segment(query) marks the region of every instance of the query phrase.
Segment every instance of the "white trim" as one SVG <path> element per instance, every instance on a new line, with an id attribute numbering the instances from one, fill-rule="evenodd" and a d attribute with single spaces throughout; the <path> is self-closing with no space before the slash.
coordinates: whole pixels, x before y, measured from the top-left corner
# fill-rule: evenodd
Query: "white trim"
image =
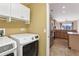
<path id="1" fill-rule="evenodd" d="M 49 16 L 50 18 L 49 11 L 50 13 L 49 8 L 49 4 L 47 3 L 46 5 L 47 9 L 46 7 L 47 12 L 47 16 L 46 25 L 46 56 L 49 56 L 49 52 L 50 44 L 50 21 Z"/>

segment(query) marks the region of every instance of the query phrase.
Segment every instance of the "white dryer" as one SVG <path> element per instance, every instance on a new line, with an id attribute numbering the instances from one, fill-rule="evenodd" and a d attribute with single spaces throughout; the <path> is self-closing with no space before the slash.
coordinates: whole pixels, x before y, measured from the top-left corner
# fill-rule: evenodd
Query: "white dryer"
<path id="1" fill-rule="evenodd" d="M 22 34 L 17 34 L 11 35 L 9 36 L 17 42 L 18 49 L 17 50 L 18 56 L 37 56 L 38 54 L 38 45 L 39 35 L 37 34 L 26 33 Z"/>

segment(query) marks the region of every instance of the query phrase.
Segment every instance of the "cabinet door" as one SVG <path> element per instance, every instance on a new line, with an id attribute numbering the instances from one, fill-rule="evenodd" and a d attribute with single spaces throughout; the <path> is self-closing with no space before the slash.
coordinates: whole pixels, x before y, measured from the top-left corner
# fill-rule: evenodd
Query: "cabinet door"
<path id="1" fill-rule="evenodd" d="M 0 3 L 0 16 L 8 16 L 9 18 L 10 14 L 10 5 L 11 7 L 10 3 Z"/>
<path id="2" fill-rule="evenodd" d="M 30 21 L 30 9 L 26 7 L 23 5 L 21 5 L 21 18 L 25 20 L 26 21 Z"/>
<path id="3" fill-rule="evenodd" d="M 25 6 L 18 3 L 12 3 L 11 6 L 11 17 L 18 18 L 18 20 L 20 20 L 28 22 L 30 17 L 30 9 L 26 7 Z"/>
<path id="4" fill-rule="evenodd" d="M 78 47 L 79 43 L 79 35 L 69 35 L 69 47 L 71 47 L 71 49 L 78 50 L 79 52 L 79 45 Z"/>
<path id="5" fill-rule="evenodd" d="M 21 7 L 19 3 L 11 3 L 11 17 L 20 19 L 21 15 Z"/>

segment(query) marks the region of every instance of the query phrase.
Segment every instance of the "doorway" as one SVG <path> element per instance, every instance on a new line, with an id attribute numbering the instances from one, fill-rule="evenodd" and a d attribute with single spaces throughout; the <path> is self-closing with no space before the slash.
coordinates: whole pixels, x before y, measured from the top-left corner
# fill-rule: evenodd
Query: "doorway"
<path id="1" fill-rule="evenodd" d="M 52 56 L 79 56 L 79 50 L 77 44 L 79 43 L 78 40 L 79 36 L 78 35 L 79 32 L 78 29 L 79 31 L 78 26 L 79 28 L 78 24 L 79 20 L 77 19 L 79 19 L 78 14 L 79 16 L 78 12 L 79 12 L 77 8 L 78 8 L 79 4 L 77 3 L 49 3 L 48 6 L 49 9 L 47 9 L 48 13 L 47 12 L 48 15 L 46 16 L 50 17 L 46 19 L 48 19 L 47 24 L 47 28 L 50 28 L 48 29 L 47 30 L 47 35 L 51 38 L 46 37 L 49 39 L 47 39 L 48 43 L 47 41 L 47 47 L 50 47 L 48 48 L 50 49 L 46 50 L 47 52 L 49 50 L 49 55 Z"/>

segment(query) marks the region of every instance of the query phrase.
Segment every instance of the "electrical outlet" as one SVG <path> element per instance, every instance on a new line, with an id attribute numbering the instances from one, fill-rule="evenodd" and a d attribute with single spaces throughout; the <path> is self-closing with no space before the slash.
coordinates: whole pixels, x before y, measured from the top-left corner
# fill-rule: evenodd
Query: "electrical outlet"
<path id="1" fill-rule="evenodd" d="M 25 31 L 25 28 L 20 28 L 21 33 L 22 32 Z"/>

